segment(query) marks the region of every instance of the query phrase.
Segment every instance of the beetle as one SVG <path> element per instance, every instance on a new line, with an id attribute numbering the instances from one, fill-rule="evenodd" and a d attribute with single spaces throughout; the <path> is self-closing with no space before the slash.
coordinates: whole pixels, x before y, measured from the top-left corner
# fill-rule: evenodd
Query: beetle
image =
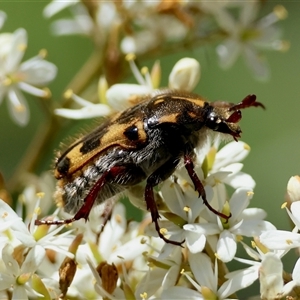
<path id="1" fill-rule="evenodd" d="M 256 95 L 248 95 L 240 103 L 236 104 L 225 102 L 208 102 L 198 95 L 175 90 L 163 90 L 148 96 L 138 104 L 125 110 L 108 119 L 87 135 L 79 139 L 57 158 L 54 174 L 58 181 L 55 196 L 57 203 L 64 207 L 64 211 L 75 214 L 72 219 L 48 221 L 44 220 L 36 220 L 37 225 L 69 224 L 84 217 L 86 221 L 94 204 L 100 204 L 120 192 L 145 180 L 146 182 L 144 197 L 159 237 L 168 243 L 179 245 L 183 243 L 168 239 L 161 232 L 158 221 L 160 217 L 154 197 L 153 188 L 166 179 L 174 172 L 181 159 L 183 159 L 185 167 L 194 185 L 195 189 L 207 207 L 222 218 L 229 220 L 229 216 L 215 210 L 207 201 L 204 188 L 194 169 L 194 149 L 205 141 L 209 132 L 213 131 L 231 136 L 237 141 L 241 133 L 239 125 L 242 115 L 240 110 L 250 107 L 260 107 L 265 108 L 263 104 L 256 101 Z"/>

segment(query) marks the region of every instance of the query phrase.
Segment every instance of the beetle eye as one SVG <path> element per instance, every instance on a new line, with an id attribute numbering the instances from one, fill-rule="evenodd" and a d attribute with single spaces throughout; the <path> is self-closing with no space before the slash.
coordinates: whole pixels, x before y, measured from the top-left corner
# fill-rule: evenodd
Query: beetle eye
<path id="1" fill-rule="evenodd" d="M 211 129 L 213 130 L 217 130 L 219 126 L 220 120 L 219 122 L 219 118 L 216 113 L 212 111 L 208 116 L 206 122 L 206 126 Z"/>

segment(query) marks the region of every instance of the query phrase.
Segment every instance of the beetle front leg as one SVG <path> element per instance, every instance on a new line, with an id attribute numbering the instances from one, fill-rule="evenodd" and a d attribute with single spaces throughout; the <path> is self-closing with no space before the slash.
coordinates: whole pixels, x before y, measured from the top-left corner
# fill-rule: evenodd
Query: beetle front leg
<path id="1" fill-rule="evenodd" d="M 201 195 L 204 204 L 205 204 L 208 209 L 214 213 L 222 218 L 226 219 L 227 222 L 230 217 L 231 217 L 231 212 L 229 216 L 228 216 L 216 210 L 211 206 L 207 200 L 206 195 L 206 193 L 203 185 L 201 181 L 195 171 L 193 162 L 190 156 L 186 154 L 185 156 L 184 154 L 184 161 L 185 167 L 194 185 L 195 189 L 199 194 L 199 198 Z"/>

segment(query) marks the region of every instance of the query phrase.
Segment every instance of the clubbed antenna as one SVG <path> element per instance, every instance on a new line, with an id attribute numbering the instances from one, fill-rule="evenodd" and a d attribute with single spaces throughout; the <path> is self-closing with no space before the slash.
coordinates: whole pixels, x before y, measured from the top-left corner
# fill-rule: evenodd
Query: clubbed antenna
<path id="1" fill-rule="evenodd" d="M 265 109 L 265 107 L 262 103 L 258 102 L 256 102 L 256 95 L 248 95 L 239 103 L 230 107 L 229 110 L 229 111 L 233 111 L 250 107 L 257 107 L 259 106 Z"/>

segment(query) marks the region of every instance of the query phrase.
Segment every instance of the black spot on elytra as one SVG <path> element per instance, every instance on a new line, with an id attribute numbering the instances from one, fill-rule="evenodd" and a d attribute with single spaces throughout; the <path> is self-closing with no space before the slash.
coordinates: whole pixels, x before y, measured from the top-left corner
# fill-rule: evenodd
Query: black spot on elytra
<path id="1" fill-rule="evenodd" d="M 59 173 L 63 175 L 66 175 L 68 173 L 70 166 L 70 159 L 68 157 L 64 157 L 63 159 L 58 162 L 56 168 Z"/>
<path id="2" fill-rule="evenodd" d="M 83 154 L 85 154 L 100 146 L 100 139 L 98 138 L 93 139 L 95 140 L 88 140 L 84 141 L 82 147 L 80 148 L 80 152 Z"/>
<path id="3" fill-rule="evenodd" d="M 131 126 L 125 129 L 124 134 L 129 140 L 134 141 L 138 140 L 139 137 L 138 132 L 138 128 L 134 125 Z"/>

